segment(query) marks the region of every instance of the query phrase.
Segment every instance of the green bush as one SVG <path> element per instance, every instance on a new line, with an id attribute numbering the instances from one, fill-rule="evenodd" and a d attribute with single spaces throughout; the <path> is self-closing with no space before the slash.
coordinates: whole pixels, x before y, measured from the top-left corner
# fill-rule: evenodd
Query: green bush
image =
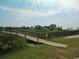
<path id="1" fill-rule="evenodd" d="M 49 37 L 48 35 L 49 38 L 56 37 L 60 37 L 64 36 L 75 35 L 79 34 L 79 30 L 71 31 L 64 30 L 62 31 L 50 32 L 48 33 Z"/>
<path id="2" fill-rule="evenodd" d="M 1 35 L 0 33 L 0 54 L 2 54 L 12 50 L 24 47 L 25 43 L 24 44 L 24 40 L 22 40 L 23 38 L 21 40 L 21 37 L 15 35 L 7 34 L 2 33 Z"/>

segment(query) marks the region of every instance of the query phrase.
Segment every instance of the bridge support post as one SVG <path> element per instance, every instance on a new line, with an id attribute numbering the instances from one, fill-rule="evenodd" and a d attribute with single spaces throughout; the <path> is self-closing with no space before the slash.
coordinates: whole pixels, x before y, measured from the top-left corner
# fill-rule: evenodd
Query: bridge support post
<path id="1" fill-rule="evenodd" d="M 39 38 L 37 38 L 37 44 L 39 44 Z"/>
<path id="2" fill-rule="evenodd" d="M 26 34 L 24 34 L 25 40 L 26 38 Z"/>

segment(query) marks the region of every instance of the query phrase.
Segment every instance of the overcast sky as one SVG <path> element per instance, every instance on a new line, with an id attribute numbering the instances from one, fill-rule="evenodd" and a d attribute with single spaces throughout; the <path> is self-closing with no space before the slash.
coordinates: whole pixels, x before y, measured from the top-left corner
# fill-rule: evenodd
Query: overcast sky
<path id="1" fill-rule="evenodd" d="M 0 26 L 34 26 L 40 24 L 38 25 L 43 25 L 43 26 L 45 25 L 56 24 L 60 26 L 62 25 L 64 28 L 72 27 L 73 28 L 79 28 L 79 0 L 0 0 Z"/>

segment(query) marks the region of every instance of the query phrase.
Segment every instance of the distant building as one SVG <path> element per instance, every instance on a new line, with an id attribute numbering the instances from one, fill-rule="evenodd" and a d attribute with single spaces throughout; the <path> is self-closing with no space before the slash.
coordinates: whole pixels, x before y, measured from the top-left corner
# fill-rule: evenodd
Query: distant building
<path id="1" fill-rule="evenodd" d="M 49 27 L 49 29 L 56 29 L 56 24 L 51 24 Z"/>
<path id="2" fill-rule="evenodd" d="M 74 29 L 72 28 L 67 28 L 68 31 L 74 31 Z"/>

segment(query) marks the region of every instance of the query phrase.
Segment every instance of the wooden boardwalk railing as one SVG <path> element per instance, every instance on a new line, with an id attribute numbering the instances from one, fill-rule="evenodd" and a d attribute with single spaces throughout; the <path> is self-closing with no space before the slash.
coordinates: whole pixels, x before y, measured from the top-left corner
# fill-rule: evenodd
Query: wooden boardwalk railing
<path id="1" fill-rule="evenodd" d="M 41 43 L 47 44 L 52 46 L 64 48 L 68 47 L 68 45 L 59 43 L 49 41 L 42 39 L 39 38 L 39 41 Z M 38 38 L 27 35 L 26 36 L 23 34 L 17 33 L 18 37 L 19 36 L 26 38 L 25 37 L 30 40 L 36 42 L 38 42 L 37 40 Z M 9 32 L 3 31 L 1 32 L 12 34 L 17 34 L 13 32 Z"/>

